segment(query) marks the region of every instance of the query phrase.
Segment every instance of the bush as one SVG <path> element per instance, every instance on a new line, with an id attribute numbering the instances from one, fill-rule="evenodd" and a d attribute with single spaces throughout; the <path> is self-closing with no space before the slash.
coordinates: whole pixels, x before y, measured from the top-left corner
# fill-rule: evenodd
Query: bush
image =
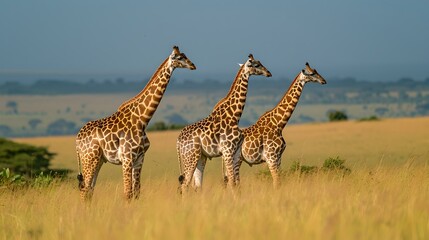
<path id="1" fill-rule="evenodd" d="M 51 160 L 55 154 L 50 152 L 44 147 L 38 147 L 25 144 L 16 143 L 2 138 L 0 138 L 0 168 L 6 168 L 17 174 L 28 176 L 30 176 L 33 174 L 38 174 L 43 171 L 47 171 Z"/>
<path id="2" fill-rule="evenodd" d="M 358 119 L 360 120 L 357 121 L 376 121 L 380 120 L 377 116 L 373 115 L 365 118 Z"/>
<path id="3" fill-rule="evenodd" d="M 327 113 L 329 121 L 344 121 L 348 120 L 348 116 L 344 112 L 336 110 L 331 110 L 333 111 L 328 111 L 328 113 Z"/>
<path id="4" fill-rule="evenodd" d="M 270 170 L 268 168 L 264 168 L 264 169 L 257 172 L 256 174 L 258 178 L 263 179 L 270 179 L 272 178 Z M 280 169 L 279 172 L 279 176 L 282 177 L 286 176 L 286 172 L 285 172 Z"/>
<path id="5" fill-rule="evenodd" d="M 314 173 L 318 171 L 318 167 L 317 166 L 313 166 L 301 165 L 301 163 L 297 161 L 294 161 L 291 166 L 289 172 L 291 173 L 295 173 L 297 172 L 301 174 L 309 174 Z"/>
<path id="6" fill-rule="evenodd" d="M 61 179 L 57 177 L 56 178 L 55 174 L 52 174 L 52 171 L 50 174 L 46 174 L 43 172 L 42 172 L 34 178 L 31 184 L 34 187 L 42 188 L 40 187 L 46 187 L 50 185 L 54 182 L 55 179 Z"/>
<path id="7" fill-rule="evenodd" d="M 46 147 L 38 147 L 25 144 L 17 143 L 6 139 L 0 138 L 0 169 L 8 169 L 9 173 L 3 173 L 3 176 L 13 176 L 13 174 L 20 175 L 24 177 L 30 177 L 34 176 L 39 175 L 44 172 L 50 172 L 50 175 L 57 176 L 62 176 L 67 174 L 70 171 L 66 169 L 49 169 L 50 162 L 55 155 L 55 154 L 48 151 Z"/>
<path id="8" fill-rule="evenodd" d="M 4 185 L 9 186 L 13 184 L 16 185 L 24 185 L 25 183 L 25 182 L 24 178 L 20 175 L 11 173 L 9 168 L 3 168 L 1 172 L 0 170 L 0 185 Z"/>
<path id="9" fill-rule="evenodd" d="M 14 189 L 25 187 L 31 187 L 40 188 L 47 187 L 57 181 L 63 180 L 64 175 L 57 174 L 51 171 L 48 175 L 43 172 L 40 173 L 33 178 L 27 177 L 17 174 L 12 173 L 9 168 L 4 168 L 0 173 L 0 186 L 4 186 L 13 190 Z"/>
<path id="10" fill-rule="evenodd" d="M 338 157 L 334 158 L 331 157 L 325 160 L 323 165 L 322 170 L 326 172 L 331 171 L 340 172 L 344 172 L 342 173 L 347 174 L 351 173 L 351 169 L 348 168 L 344 166 L 345 160 L 341 159 L 337 156 Z"/>

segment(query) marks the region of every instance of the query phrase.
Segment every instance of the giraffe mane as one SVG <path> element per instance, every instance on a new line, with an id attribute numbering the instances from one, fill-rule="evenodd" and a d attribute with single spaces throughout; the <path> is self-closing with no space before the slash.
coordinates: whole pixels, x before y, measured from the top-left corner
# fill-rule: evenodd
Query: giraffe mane
<path id="1" fill-rule="evenodd" d="M 143 90 L 142 90 L 136 95 L 132 98 L 128 100 L 121 104 L 119 108 L 118 107 L 118 111 L 120 111 L 124 109 L 126 107 L 131 103 L 141 96 L 149 87 L 151 81 L 156 78 L 161 70 L 165 65 L 169 59 L 169 57 L 164 60 L 164 61 L 158 68 L 154 74 L 152 76 L 148 82 Z"/>
<path id="2" fill-rule="evenodd" d="M 223 98 L 214 106 L 213 110 L 219 107 L 234 91 L 234 87 L 236 84 L 236 83 L 244 68 L 244 64 L 240 64 L 240 68 L 239 71 L 238 71 L 233 83 L 232 83 L 229 91 L 227 95 Z"/>

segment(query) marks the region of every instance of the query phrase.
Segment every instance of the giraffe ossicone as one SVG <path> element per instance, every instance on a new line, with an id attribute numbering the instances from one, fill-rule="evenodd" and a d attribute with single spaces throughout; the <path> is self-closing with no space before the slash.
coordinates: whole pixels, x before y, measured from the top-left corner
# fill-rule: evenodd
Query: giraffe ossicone
<path id="1" fill-rule="evenodd" d="M 172 52 L 158 68 L 142 91 L 134 97 L 122 104 L 115 113 L 105 118 L 88 122 L 80 130 L 76 138 L 76 148 L 79 170 L 78 176 L 80 193 L 82 199 L 90 199 L 93 193 L 99 171 L 104 162 L 108 162 L 122 166 L 124 190 L 125 199 L 139 198 L 140 188 L 140 176 L 145 154 L 149 147 L 150 143 L 145 131 L 148 124 L 156 110 L 162 98 L 173 72 L 177 68 L 186 68 L 192 70 L 196 69 L 195 65 L 188 59 L 184 53 L 181 53 L 178 47 L 174 46 Z"/>
<path id="2" fill-rule="evenodd" d="M 180 192 L 186 191 L 193 178 L 194 180 L 195 188 L 198 189 L 202 186 L 203 174 L 207 158 L 221 157 L 226 167 L 231 188 L 234 184 L 233 167 L 233 155 L 236 153 L 242 138 L 241 131 L 238 126 L 245 104 L 248 85 L 248 80 L 251 75 L 262 75 L 267 77 L 271 77 L 271 73 L 257 60 L 254 59 L 252 54 L 250 54 L 248 60 L 241 66 L 235 78 L 227 95 L 216 104 L 209 116 L 193 124 L 186 126 L 179 134 L 176 145 L 180 169 L 179 184 Z"/>

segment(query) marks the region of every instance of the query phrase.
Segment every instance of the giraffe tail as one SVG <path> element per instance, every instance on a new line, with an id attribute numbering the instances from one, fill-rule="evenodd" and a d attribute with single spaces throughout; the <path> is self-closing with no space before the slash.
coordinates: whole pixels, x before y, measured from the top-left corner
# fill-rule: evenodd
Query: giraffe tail
<path id="1" fill-rule="evenodd" d="M 77 176 L 78 182 L 78 186 L 81 191 L 84 187 L 84 180 L 83 175 L 81 169 L 81 161 L 80 156 L 78 151 L 76 151 L 77 155 L 78 165 L 79 172 Z"/>
<path id="2" fill-rule="evenodd" d="M 184 181 L 185 178 L 184 175 L 182 167 L 182 163 L 181 159 L 179 141 L 180 143 L 179 138 L 176 143 L 176 147 L 178 159 L 179 166 L 180 172 L 180 174 L 178 178 L 179 184 L 182 185 Z"/>

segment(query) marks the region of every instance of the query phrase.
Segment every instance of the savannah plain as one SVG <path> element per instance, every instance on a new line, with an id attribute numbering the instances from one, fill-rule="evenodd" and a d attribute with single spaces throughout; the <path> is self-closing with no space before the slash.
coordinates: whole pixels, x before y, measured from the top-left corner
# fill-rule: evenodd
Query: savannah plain
<path id="1" fill-rule="evenodd" d="M 91 203 L 80 202 L 75 176 L 77 168 L 73 136 L 33 138 L 18 138 L 14 141 L 49 147 L 50 151 L 57 153 L 51 167 L 73 169 L 70 179 L 42 189 L 35 188 L 16 190 L 0 189 L 0 239 L 7 239 L 429 239 L 429 117 L 384 119 L 377 121 L 351 121 L 332 123 L 317 123 L 288 125 L 283 132 L 287 145 L 282 161 L 282 171 L 288 172 L 292 163 L 297 161 L 304 165 L 321 167 L 325 159 L 337 156 L 345 161 L 345 166 L 351 169 L 351 173 L 346 175 L 320 171 L 310 174 L 288 173 L 282 179 L 282 184 L 279 189 L 273 189 L 270 175 L 260 174 L 266 171 L 266 164 L 250 167 L 244 164 L 241 169 L 241 185 L 234 195 L 222 186 L 221 162 L 219 157 L 207 162 L 203 190 L 197 193 L 192 192 L 183 198 L 177 193 L 179 169 L 174 145 L 179 131 L 149 132 L 151 146 L 147 153 L 143 167 L 141 198 L 128 204 L 122 196 L 121 168 L 107 163 L 102 167 Z"/>

